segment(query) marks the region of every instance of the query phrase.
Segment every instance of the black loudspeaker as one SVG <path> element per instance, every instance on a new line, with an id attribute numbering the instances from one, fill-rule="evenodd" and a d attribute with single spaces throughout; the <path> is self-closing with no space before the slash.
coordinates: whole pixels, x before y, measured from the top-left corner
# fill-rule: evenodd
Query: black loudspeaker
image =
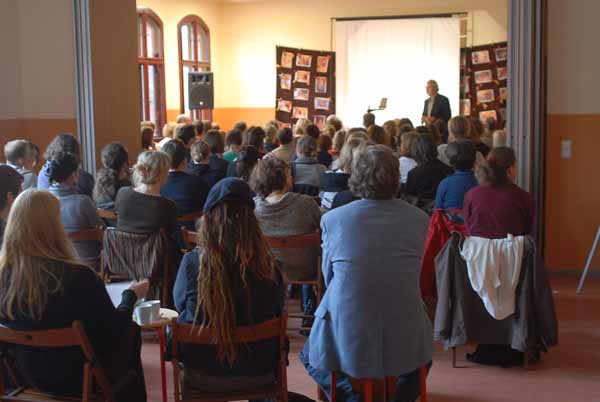
<path id="1" fill-rule="evenodd" d="M 214 101 L 213 72 L 189 72 L 188 76 L 189 90 L 188 95 L 189 109 L 193 110 L 196 109 L 213 109 Z"/>

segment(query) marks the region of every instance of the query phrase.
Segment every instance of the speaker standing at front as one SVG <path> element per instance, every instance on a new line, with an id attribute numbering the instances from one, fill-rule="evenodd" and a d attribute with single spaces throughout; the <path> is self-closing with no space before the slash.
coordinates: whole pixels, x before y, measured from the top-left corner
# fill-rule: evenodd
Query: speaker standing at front
<path id="1" fill-rule="evenodd" d="M 188 97 L 189 109 L 193 110 L 198 109 L 213 109 L 214 99 L 213 74 L 212 72 L 189 72 L 188 77 L 189 88 Z"/>

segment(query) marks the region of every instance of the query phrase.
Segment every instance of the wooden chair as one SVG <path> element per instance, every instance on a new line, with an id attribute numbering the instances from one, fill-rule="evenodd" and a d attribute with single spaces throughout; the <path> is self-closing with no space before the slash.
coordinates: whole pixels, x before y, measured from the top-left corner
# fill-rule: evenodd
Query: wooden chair
<path id="1" fill-rule="evenodd" d="M 387 377 L 384 379 L 377 379 L 369 378 L 360 380 L 364 383 L 364 402 L 373 402 L 374 398 L 374 388 L 377 382 L 382 382 L 383 387 L 383 401 L 386 402 L 393 399 L 396 382 L 396 377 Z M 420 379 L 421 389 L 420 402 L 427 402 L 427 391 L 426 387 L 427 369 L 425 366 L 420 368 Z M 330 402 L 336 402 L 336 391 L 337 377 L 335 372 L 331 372 L 331 376 L 330 393 L 331 397 Z"/>
<path id="2" fill-rule="evenodd" d="M 114 387 L 110 384 L 107 377 L 99 364 L 98 359 L 85 332 L 81 322 L 75 321 L 70 328 L 35 331 L 19 331 L 0 326 L 0 347 L 2 351 L 0 362 L 9 374 L 14 383 L 17 377 L 17 372 L 7 357 L 5 352 L 12 346 L 23 346 L 35 348 L 49 348 L 80 347 L 84 358 L 82 392 L 81 396 L 61 396 L 45 393 L 29 386 L 16 383 L 18 388 L 8 393 L 5 387 L 4 370 L 0 370 L 0 401 L 28 401 L 35 402 L 80 401 L 84 402 L 99 401 L 115 402 L 115 391 L 127 382 L 122 382 Z M 100 391 L 100 395 L 94 393 L 95 389 Z M 129 381 L 130 377 L 125 378 Z"/>
<path id="3" fill-rule="evenodd" d="M 182 215 L 178 217 L 178 222 L 181 223 L 194 222 L 194 223 L 203 216 L 203 215 L 202 211 L 198 211 L 196 212 L 190 213 Z"/>
<path id="4" fill-rule="evenodd" d="M 197 244 L 197 232 L 191 231 L 185 228 L 186 227 L 181 227 L 181 237 L 183 240 L 185 247 L 187 251 L 194 249 Z"/>
<path id="5" fill-rule="evenodd" d="M 214 346 L 214 336 L 211 330 L 199 331 L 199 327 L 189 324 L 179 324 L 175 318 L 172 322 L 172 358 L 174 382 L 174 390 L 175 402 L 220 402 L 242 400 L 267 399 L 277 399 L 281 402 L 288 402 L 286 360 L 286 337 L 287 317 L 284 313 L 280 318 L 274 319 L 254 326 L 236 327 L 233 342 L 238 344 L 255 342 L 268 339 L 278 338 L 279 344 L 279 357 L 276 370 L 276 382 L 271 385 L 258 387 L 258 389 L 241 392 L 233 390 L 216 393 L 190 389 L 186 385 L 181 383 L 180 368 L 179 343 L 183 343 Z"/>
<path id="6" fill-rule="evenodd" d="M 312 233 L 303 235 L 284 237 L 267 237 L 267 241 L 272 249 L 300 249 L 321 248 L 321 240 L 319 232 Z M 316 277 L 308 280 L 290 280 L 284 277 L 286 284 L 295 285 L 310 285 L 316 287 L 317 305 L 319 304 L 323 296 L 325 288 L 321 268 L 320 257 L 316 269 Z M 303 313 L 289 314 L 289 317 L 298 318 L 314 318 L 314 315 L 307 315 Z M 304 330 L 310 330 L 310 327 L 300 327 Z"/>
<path id="7" fill-rule="evenodd" d="M 117 216 L 116 212 L 98 208 L 97 211 L 101 219 L 112 221 L 117 221 Z"/>

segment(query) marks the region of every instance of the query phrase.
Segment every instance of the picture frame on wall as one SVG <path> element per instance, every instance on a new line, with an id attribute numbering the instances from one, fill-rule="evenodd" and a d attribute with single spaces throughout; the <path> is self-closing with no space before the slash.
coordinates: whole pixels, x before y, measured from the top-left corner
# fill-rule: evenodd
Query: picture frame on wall
<path id="1" fill-rule="evenodd" d="M 330 100 L 329 98 L 315 97 L 314 104 L 315 111 L 316 110 L 325 110 L 325 111 L 329 110 L 330 106 Z"/>
<path id="2" fill-rule="evenodd" d="M 330 56 L 318 56 L 317 59 L 317 73 L 327 73 L 329 68 L 329 64 Z"/>
<path id="3" fill-rule="evenodd" d="M 491 68 L 486 70 L 476 71 L 474 73 L 474 80 L 476 84 L 482 84 L 489 83 L 493 81 L 493 76 Z"/>
<path id="4" fill-rule="evenodd" d="M 280 85 L 281 89 L 286 90 L 291 90 L 292 82 L 292 74 L 283 73 L 281 74 L 280 75 Z"/>
<path id="5" fill-rule="evenodd" d="M 299 70 L 295 72 L 294 77 L 294 82 L 296 83 L 300 83 L 308 85 L 310 85 L 310 71 L 300 70 Z"/>
<path id="6" fill-rule="evenodd" d="M 312 67 L 312 56 L 304 54 L 299 53 L 296 58 L 296 65 L 297 67 L 310 68 Z"/>
<path id="7" fill-rule="evenodd" d="M 474 51 L 472 54 L 472 64 L 474 65 L 489 64 L 491 60 L 490 59 L 490 54 L 488 50 L 482 50 L 478 51 Z"/>
<path id="8" fill-rule="evenodd" d="M 487 89 L 485 90 L 481 90 L 477 91 L 477 102 L 480 103 L 490 103 L 495 101 L 495 93 L 493 89 Z"/>
<path id="9" fill-rule="evenodd" d="M 497 78 L 500 82 L 501 81 L 507 80 L 508 76 L 508 68 L 506 67 L 498 67 L 496 73 L 497 71 Z"/>
<path id="10" fill-rule="evenodd" d="M 314 118 L 314 124 L 318 126 L 320 130 L 323 130 L 325 126 L 326 120 L 326 116 L 322 115 L 315 115 Z"/>
<path id="11" fill-rule="evenodd" d="M 315 78 L 315 92 L 318 93 L 327 93 L 327 77 L 321 77 L 319 76 Z"/>
<path id="12" fill-rule="evenodd" d="M 490 118 L 497 120 L 497 115 L 496 110 L 489 110 L 485 111 L 481 111 L 479 114 L 479 117 L 480 121 L 485 121 Z"/>
<path id="13" fill-rule="evenodd" d="M 293 60 L 295 55 L 291 52 L 283 51 L 281 57 L 281 67 L 289 69 L 293 68 Z"/>
<path id="14" fill-rule="evenodd" d="M 470 116 L 471 114 L 471 103 L 470 99 L 461 99 L 460 102 L 460 115 L 465 116 Z"/>
<path id="15" fill-rule="evenodd" d="M 298 119 L 303 118 L 308 119 L 308 108 L 306 107 L 299 107 L 295 106 L 293 109 L 293 113 L 292 116 L 294 119 Z"/>
<path id="16" fill-rule="evenodd" d="M 294 91 L 293 99 L 295 100 L 302 101 L 307 101 L 309 100 L 309 96 L 310 94 L 309 89 L 305 88 L 295 88 Z"/>
<path id="17" fill-rule="evenodd" d="M 281 99 L 278 100 L 277 110 L 280 111 L 288 113 L 291 113 L 292 109 L 292 101 L 285 100 Z"/>
<path id="18" fill-rule="evenodd" d="M 507 47 L 503 47 L 499 48 L 496 48 L 495 50 L 495 54 L 496 62 L 500 62 L 507 61 Z"/>

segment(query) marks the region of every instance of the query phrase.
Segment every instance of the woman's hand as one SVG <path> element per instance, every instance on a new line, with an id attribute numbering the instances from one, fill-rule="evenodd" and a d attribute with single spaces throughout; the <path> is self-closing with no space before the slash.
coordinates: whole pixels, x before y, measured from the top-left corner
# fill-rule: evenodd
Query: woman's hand
<path id="1" fill-rule="evenodd" d="M 144 279 L 144 280 L 137 282 L 136 281 L 132 282 L 128 289 L 133 291 L 136 295 L 138 300 L 146 297 L 147 294 L 149 289 L 149 281 L 148 279 Z"/>

